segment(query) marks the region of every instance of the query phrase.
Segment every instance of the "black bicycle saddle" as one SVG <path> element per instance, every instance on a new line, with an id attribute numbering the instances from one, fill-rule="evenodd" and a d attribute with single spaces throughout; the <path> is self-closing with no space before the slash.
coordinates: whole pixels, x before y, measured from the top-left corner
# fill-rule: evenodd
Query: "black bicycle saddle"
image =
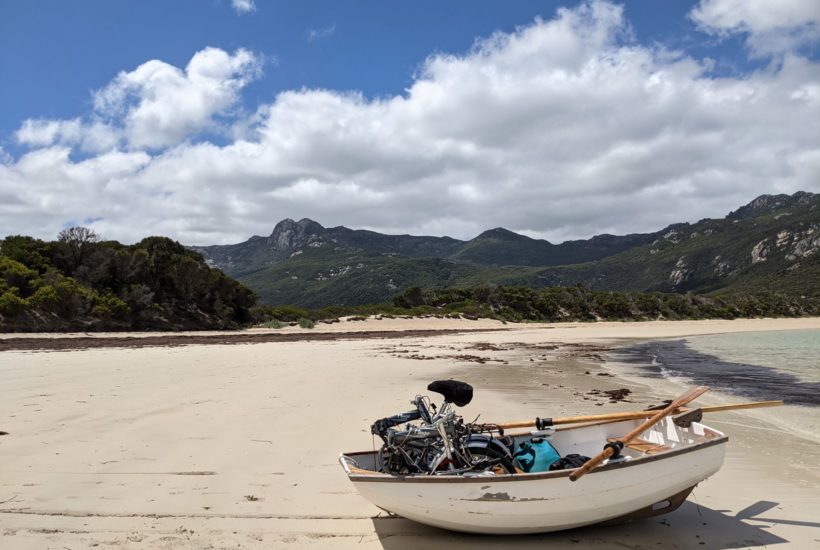
<path id="1" fill-rule="evenodd" d="M 473 387 L 464 382 L 453 380 L 439 380 L 433 382 L 428 385 L 427 389 L 440 394 L 444 396 L 446 402 L 450 402 L 460 407 L 467 405 L 471 402 L 473 395 Z"/>

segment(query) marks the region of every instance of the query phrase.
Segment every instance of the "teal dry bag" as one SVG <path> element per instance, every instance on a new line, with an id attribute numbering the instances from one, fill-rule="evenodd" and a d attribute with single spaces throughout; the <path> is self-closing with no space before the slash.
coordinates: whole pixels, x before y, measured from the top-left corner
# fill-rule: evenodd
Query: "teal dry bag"
<path id="1" fill-rule="evenodd" d="M 525 441 L 520 444 L 518 450 L 514 455 L 514 465 L 527 473 L 549 471 L 550 465 L 559 459 L 560 455 L 555 449 L 546 439 L 540 438 L 533 438 L 529 441 Z"/>

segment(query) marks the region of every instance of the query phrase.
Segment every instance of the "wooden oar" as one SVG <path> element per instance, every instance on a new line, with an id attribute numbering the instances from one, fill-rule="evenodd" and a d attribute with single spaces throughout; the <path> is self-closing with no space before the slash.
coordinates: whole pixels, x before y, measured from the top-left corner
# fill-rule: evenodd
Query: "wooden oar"
<path id="1" fill-rule="evenodd" d="M 657 410 L 625 412 L 569 417 L 548 419 L 542 419 L 541 422 L 529 420 L 498 424 L 498 427 L 506 430 L 510 429 L 539 427 L 539 424 L 548 426 L 566 424 L 615 420 L 625 420 L 647 418 L 657 413 Z M 781 400 L 772 401 L 752 402 L 702 407 L 700 408 L 703 413 L 720 412 L 725 411 L 758 408 L 780 406 L 784 404 Z M 673 412 L 687 412 L 686 408 L 681 408 Z"/>
<path id="2" fill-rule="evenodd" d="M 692 401 L 707 391 L 709 387 L 701 386 L 693 389 L 685 393 L 676 399 L 667 407 L 659 411 L 645 422 L 624 436 L 613 441 L 607 444 L 602 452 L 589 460 L 584 465 L 569 475 L 571 481 L 575 481 L 590 471 L 606 459 L 612 456 L 621 449 L 665 417 L 672 413 L 676 410 Z"/>
<path id="3" fill-rule="evenodd" d="M 716 406 L 700 407 L 701 411 L 705 413 L 710 412 L 717 412 L 735 410 L 758 408 L 778 406 L 784 405 L 783 400 L 775 400 L 771 401 L 754 402 L 720 405 Z"/>

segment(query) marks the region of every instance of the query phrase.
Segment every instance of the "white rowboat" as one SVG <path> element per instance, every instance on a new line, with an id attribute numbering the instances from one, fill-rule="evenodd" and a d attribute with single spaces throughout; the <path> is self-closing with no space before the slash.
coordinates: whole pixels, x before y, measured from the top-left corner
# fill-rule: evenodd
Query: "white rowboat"
<path id="1" fill-rule="evenodd" d="M 678 508 L 696 485 L 719 470 L 724 459 L 727 436 L 698 422 L 682 428 L 668 415 L 625 447 L 618 459 L 609 459 L 573 484 L 568 477 L 574 470 L 509 474 L 482 473 L 455 475 L 449 474 L 397 476 L 379 472 L 377 452 L 367 451 L 341 454 L 340 463 L 360 494 L 379 508 L 424 524 L 457 531 L 492 534 L 512 534 L 556 531 L 611 521 L 619 521 L 668 513 Z M 559 428 L 548 440 L 562 456 L 574 453 L 587 456 L 597 455 L 606 441 L 620 437 L 641 425 L 641 419 Z M 528 433 L 515 436 L 518 441 L 530 438 Z"/>

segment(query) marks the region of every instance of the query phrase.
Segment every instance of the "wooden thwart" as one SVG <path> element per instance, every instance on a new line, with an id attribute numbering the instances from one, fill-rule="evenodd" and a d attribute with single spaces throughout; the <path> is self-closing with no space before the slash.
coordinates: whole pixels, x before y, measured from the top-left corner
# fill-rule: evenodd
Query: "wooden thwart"
<path id="1" fill-rule="evenodd" d="M 654 443 L 643 439 L 637 438 L 625 446 L 625 447 L 633 450 L 647 454 L 654 454 L 666 451 L 671 450 L 670 446 Z M 607 440 L 612 443 L 618 440 L 615 438 L 611 438 Z"/>

